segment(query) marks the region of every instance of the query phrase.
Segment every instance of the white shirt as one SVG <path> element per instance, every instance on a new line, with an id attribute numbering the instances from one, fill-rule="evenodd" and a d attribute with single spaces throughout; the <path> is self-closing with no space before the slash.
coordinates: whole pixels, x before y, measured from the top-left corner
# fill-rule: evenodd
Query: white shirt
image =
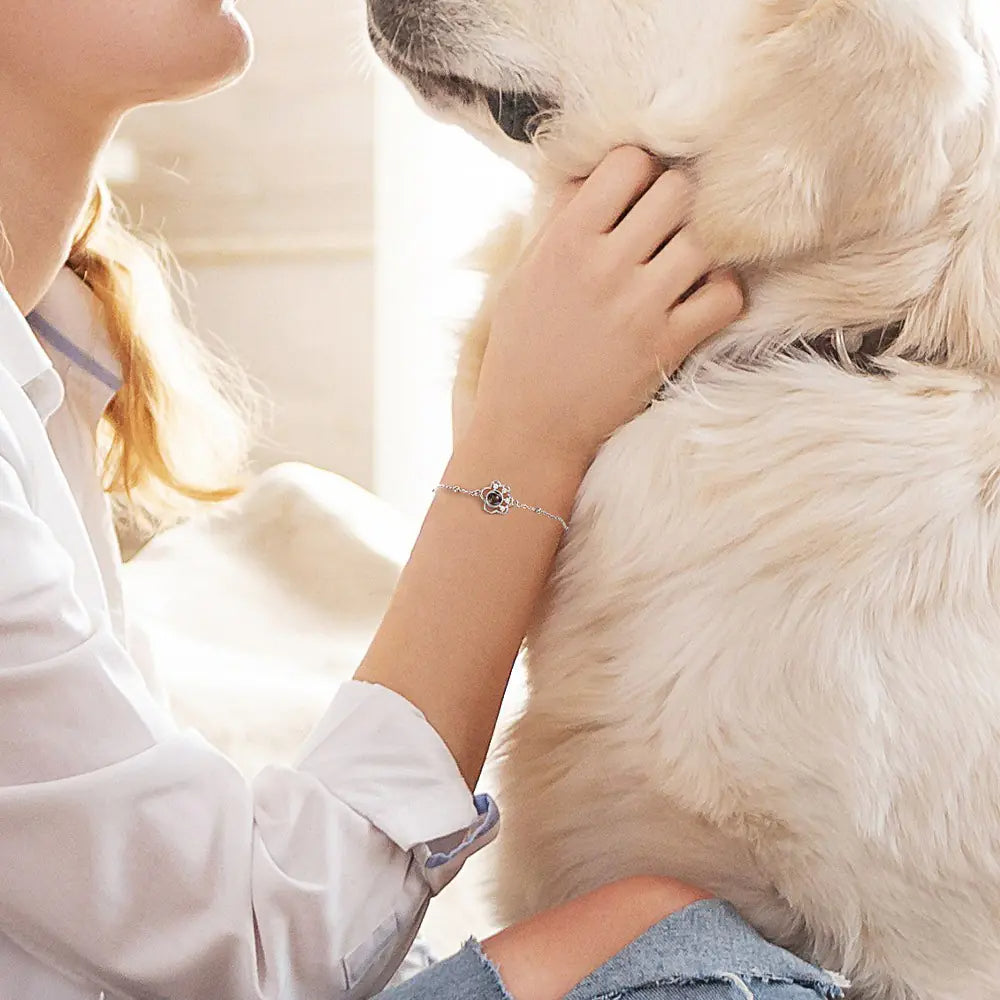
<path id="1" fill-rule="evenodd" d="M 495 837 L 498 816 L 488 796 L 471 797 L 446 746 L 413 705 L 384 688 L 352 682 L 343 686 L 292 768 L 267 768 L 249 785 L 230 762 L 195 733 L 181 730 L 151 690 L 122 605 L 120 567 L 109 510 L 96 473 L 94 428 L 120 378 L 90 291 L 66 270 L 31 319 L 37 338 L 0 285 L 0 872 L 0 1000 L 95 1000 L 99 997 L 171 1000 L 337 1000 L 372 996 L 389 978 L 411 943 L 431 895 L 445 885 L 469 855 Z"/>

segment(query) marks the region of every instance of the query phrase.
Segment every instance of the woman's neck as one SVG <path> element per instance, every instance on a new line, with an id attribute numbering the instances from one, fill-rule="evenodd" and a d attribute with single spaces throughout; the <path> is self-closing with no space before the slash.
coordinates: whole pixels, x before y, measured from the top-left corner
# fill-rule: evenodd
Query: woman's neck
<path id="1" fill-rule="evenodd" d="M 34 308 L 66 260 L 80 215 L 88 200 L 97 160 L 117 124 L 113 119 L 94 124 L 45 113 L 10 94 L 0 91 L 0 130 L 3 136 L 3 155 L 0 159 L 0 279 L 24 315 Z"/>

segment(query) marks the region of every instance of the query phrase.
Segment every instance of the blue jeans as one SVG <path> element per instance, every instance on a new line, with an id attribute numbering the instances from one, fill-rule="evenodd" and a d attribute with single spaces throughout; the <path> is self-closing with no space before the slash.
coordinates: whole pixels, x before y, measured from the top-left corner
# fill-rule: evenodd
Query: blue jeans
<path id="1" fill-rule="evenodd" d="M 821 1000 L 836 1000 L 844 995 L 832 976 L 804 962 L 787 952 L 768 943 L 743 921 L 730 905 L 716 899 L 692 904 L 663 920 L 573 989 L 566 1000 Z M 459 953 L 408 982 L 379 994 L 379 1000 L 512 1000 L 498 972 L 474 941 L 470 941 Z"/>

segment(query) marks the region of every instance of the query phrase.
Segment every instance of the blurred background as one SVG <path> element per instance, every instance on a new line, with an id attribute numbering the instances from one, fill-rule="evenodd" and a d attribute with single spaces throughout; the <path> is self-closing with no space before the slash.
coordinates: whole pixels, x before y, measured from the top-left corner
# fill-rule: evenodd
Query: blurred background
<path id="1" fill-rule="evenodd" d="M 265 0 L 242 0 L 241 8 L 255 29 L 257 62 L 239 86 L 195 103 L 142 109 L 129 117 L 105 164 L 115 192 L 142 230 L 165 238 L 190 280 L 188 292 L 198 330 L 225 343 L 270 399 L 273 414 L 255 456 L 259 467 L 295 459 L 341 473 L 412 515 L 425 510 L 450 446 L 449 391 L 458 333 L 476 303 L 480 279 L 462 266 L 463 258 L 511 208 L 523 205 L 528 192 L 527 178 L 458 131 L 429 121 L 367 51 L 361 0 L 297 0 L 291 5 Z"/>

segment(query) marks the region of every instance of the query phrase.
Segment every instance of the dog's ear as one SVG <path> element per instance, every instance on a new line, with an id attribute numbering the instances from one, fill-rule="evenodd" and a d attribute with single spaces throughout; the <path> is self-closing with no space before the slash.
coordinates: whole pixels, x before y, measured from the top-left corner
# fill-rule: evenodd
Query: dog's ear
<path id="1" fill-rule="evenodd" d="M 953 175 L 952 152 L 959 125 L 980 102 L 986 83 L 983 61 L 962 35 L 961 5 L 933 0 L 762 0 L 745 51 L 728 92 L 732 99 L 708 129 L 705 151 L 698 164 L 699 194 L 694 218 L 715 258 L 721 262 L 777 261 L 799 253 L 835 249 L 875 233 L 909 232 L 928 222 Z"/>

